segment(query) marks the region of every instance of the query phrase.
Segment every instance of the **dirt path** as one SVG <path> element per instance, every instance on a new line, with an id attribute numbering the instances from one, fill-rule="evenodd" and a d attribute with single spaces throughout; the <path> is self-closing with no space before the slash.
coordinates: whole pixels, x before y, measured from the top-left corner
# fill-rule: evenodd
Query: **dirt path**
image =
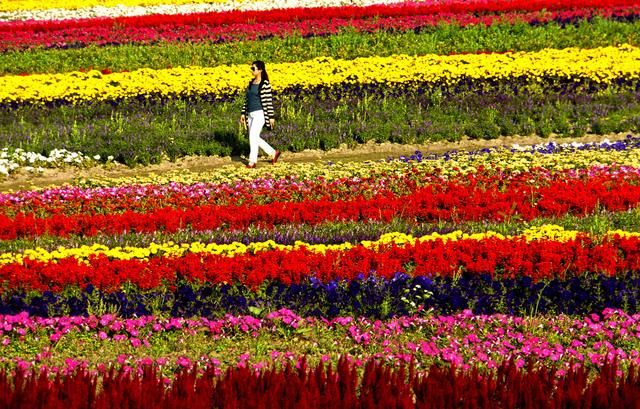
<path id="1" fill-rule="evenodd" d="M 611 141 L 624 139 L 629 133 L 605 135 L 588 135 L 578 138 L 560 138 L 553 136 L 548 138 L 515 136 L 489 140 L 463 140 L 459 142 L 441 142 L 406 145 L 386 143 L 380 144 L 370 143 L 353 148 L 340 148 L 329 151 L 309 150 L 298 152 L 284 152 L 281 158 L 283 162 L 295 163 L 306 162 L 338 162 L 374 160 L 413 154 L 417 150 L 425 153 L 441 153 L 453 150 L 475 150 L 488 147 L 509 146 L 514 144 L 527 145 L 543 143 L 554 141 L 559 143 L 572 142 L 598 142 L 607 139 Z M 48 186 L 65 184 L 81 178 L 102 177 L 119 178 L 117 177 L 145 176 L 151 174 L 161 174 L 182 169 L 192 172 L 209 171 L 229 165 L 244 166 L 244 159 L 237 157 L 186 157 L 173 162 L 164 162 L 160 164 L 133 168 L 122 165 L 114 165 L 107 168 L 103 166 L 82 169 L 78 168 L 47 169 L 41 174 L 34 174 L 27 172 L 20 172 L 10 175 L 8 179 L 0 181 L 0 192 L 40 188 Z M 257 166 L 265 166 L 263 161 Z"/>

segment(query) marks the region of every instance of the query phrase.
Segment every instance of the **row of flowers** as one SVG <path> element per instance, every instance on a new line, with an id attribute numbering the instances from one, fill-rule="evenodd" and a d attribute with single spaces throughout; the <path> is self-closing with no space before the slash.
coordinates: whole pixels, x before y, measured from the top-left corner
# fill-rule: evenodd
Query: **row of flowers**
<path id="1" fill-rule="evenodd" d="M 526 199 L 534 207 L 541 203 L 545 204 L 550 196 L 563 197 L 560 193 L 549 193 L 548 190 L 563 188 L 567 180 L 579 180 L 585 187 L 573 186 L 571 193 L 582 193 L 586 191 L 588 196 L 604 190 L 610 191 L 609 184 L 620 183 L 624 186 L 637 186 L 640 176 L 636 168 L 624 167 L 598 167 L 582 170 L 539 170 L 508 175 L 497 169 L 479 169 L 472 175 L 459 174 L 454 177 L 443 177 L 425 172 L 425 168 L 407 168 L 403 174 L 383 174 L 365 178 L 340 178 L 330 182 L 324 179 L 312 180 L 283 179 L 277 180 L 258 180 L 236 183 L 235 187 L 228 185 L 182 185 L 177 183 L 167 186 L 135 186 L 129 189 L 100 189 L 92 190 L 67 189 L 46 191 L 43 196 L 32 195 L 29 200 L 16 201 L 9 193 L 6 206 L 0 214 L 12 219 L 26 216 L 33 219 L 46 219 L 53 216 L 114 215 L 127 212 L 150 213 L 168 209 L 184 211 L 198 208 L 206 212 L 209 206 L 218 206 L 222 208 L 273 205 L 275 209 L 288 203 L 316 202 L 375 201 L 379 199 L 391 199 L 387 204 L 409 217 L 416 216 L 416 212 L 404 213 L 395 200 L 404 197 L 433 195 L 432 207 L 437 208 L 449 200 L 445 197 L 457 194 L 463 195 L 481 207 L 489 196 L 502 202 L 499 206 Z M 636 190 L 632 189 L 619 197 L 616 204 L 605 198 L 605 207 L 615 210 L 626 210 L 637 202 L 632 197 Z M 520 205 L 510 215 L 528 211 L 529 207 Z M 586 213 L 593 209 L 588 203 L 583 209 Z M 524 189 L 528 189 L 527 195 L 523 197 Z M 577 210 L 571 206 L 566 211 Z M 73 192 L 85 193 L 77 196 Z"/>
<path id="2" fill-rule="evenodd" d="M 195 174 L 180 173 L 150 178 L 136 177 L 135 181 L 127 179 L 103 179 L 80 182 L 91 187 L 67 186 L 0 194 L 1 213 L 10 216 L 20 212 L 42 215 L 53 213 L 78 213 L 91 209 L 107 208 L 109 212 L 168 206 L 177 207 L 189 207 L 205 204 L 254 203 L 275 200 L 293 200 L 300 195 L 315 197 L 320 194 L 328 197 L 347 194 L 351 197 L 376 193 L 386 189 L 399 193 L 413 188 L 415 184 L 440 183 L 442 178 L 455 180 L 461 175 L 491 173 L 499 174 L 506 180 L 519 177 L 543 181 L 553 177 L 581 178 L 605 172 L 634 175 L 640 163 L 640 138 L 628 135 L 625 139 L 595 143 L 546 143 L 541 145 L 501 147 L 476 151 L 456 151 L 427 155 L 417 150 L 413 155 L 403 155 L 397 160 L 363 162 L 345 162 L 325 164 L 286 164 L 250 173 L 236 166 L 226 166 L 220 171 Z"/>
<path id="3" fill-rule="evenodd" d="M 180 257 L 151 257 L 147 259 L 112 259 L 104 254 L 96 254 L 81 262 L 72 256 L 49 262 L 22 259 L 20 263 L 0 265 L 0 281 L 5 289 L 44 290 L 62 291 L 68 285 L 78 285 L 83 288 L 90 284 L 102 289 L 113 291 L 130 284 L 143 289 L 152 289 L 162 286 L 171 286 L 184 281 L 192 283 L 239 283 L 255 288 L 267 281 L 274 280 L 287 284 L 299 283 L 310 277 L 326 282 L 372 275 L 389 278 L 400 272 L 418 276 L 437 276 L 454 277 L 463 273 L 474 274 L 489 274 L 498 278 L 530 277 L 536 280 L 569 277 L 590 272 L 607 274 L 613 276 L 640 269 L 640 237 L 615 234 L 602 239 L 579 236 L 575 239 L 561 241 L 548 239 L 529 241 L 522 238 L 511 239 L 494 236 L 478 239 L 463 239 L 447 241 L 440 239 L 401 244 L 389 243 L 378 245 L 375 249 L 360 244 L 344 250 L 325 248 L 321 251 L 314 251 L 304 246 L 288 250 L 275 249 L 231 256 L 205 253 L 186 253 Z"/>
<path id="4" fill-rule="evenodd" d="M 468 176 L 466 180 L 452 180 L 417 188 L 409 194 L 395 195 L 387 192 L 366 198 L 352 198 L 345 200 L 309 200 L 301 202 L 278 201 L 261 205 L 203 205 L 185 209 L 155 208 L 142 213 L 130 211 L 114 214 L 56 214 L 40 218 L 32 214 L 17 213 L 14 217 L 0 216 L 0 238 L 4 240 L 35 237 L 43 235 L 60 236 L 76 235 L 121 234 L 127 232 L 150 233 L 159 231 L 170 232 L 186 229 L 201 231 L 216 229 L 244 229 L 251 226 L 264 227 L 293 223 L 314 225 L 330 221 L 382 220 L 388 222 L 395 218 L 423 222 L 484 220 L 491 221 L 516 220 L 531 220 L 537 217 L 563 216 L 568 214 L 583 216 L 598 210 L 623 211 L 636 207 L 640 198 L 640 186 L 633 175 L 601 173 L 584 179 L 551 179 L 537 186 L 528 179 L 520 178 L 506 183 L 498 176 Z"/>
<path id="5" fill-rule="evenodd" d="M 180 338 L 179 344 L 202 343 L 176 363 L 180 366 L 198 364 L 203 367 L 210 365 L 223 370 L 228 367 L 243 366 L 259 369 L 276 362 L 298 361 L 301 357 L 279 349 L 287 339 L 302 336 L 317 340 L 317 349 L 310 358 L 314 361 L 337 361 L 336 354 L 328 351 L 334 341 L 344 350 L 350 350 L 368 357 L 393 361 L 415 360 L 417 366 L 448 363 L 465 370 L 479 364 L 493 370 L 506 360 L 513 360 L 520 369 L 530 358 L 565 371 L 574 362 L 589 368 L 598 366 L 615 359 L 624 367 L 640 364 L 640 354 L 637 349 L 640 327 L 637 314 L 631 315 L 619 310 L 607 309 L 600 313 L 581 317 L 557 316 L 552 318 L 540 317 L 515 317 L 507 315 L 474 315 L 468 310 L 450 316 L 404 317 L 383 321 L 349 317 L 338 317 L 331 319 L 299 316 L 290 310 L 282 309 L 268 314 L 262 318 L 228 315 L 220 319 L 157 318 L 153 316 L 125 319 L 108 314 L 88 317 L 70 316 L 51 318 L 30 317 L 26 314 L 0 317 L 1 358 L 0 365 L 16 364 L 23 369 L 55 365 L 67 361 L 67 370 L 77 367 L 96 369 L 96 361 L 64 360 L 65 350 L 78 338 L 95 345 L 114 343 L 121 346 L 116 353 L 99 363 L 103 368 L 108 365 L 141 366 L 146 363 L 161 366 L 175 366 L 173 355 L 181 349 L 181 345 L 166 345 Z M 238 344 L 253 343 L 260 338 L 273 340 L 272 347 L 265 350 L 215 358 L 198 356 L 202 349 L 233 340 Z M 152 360 L 144 353 L 160 346 L 168 347 L 167 355 Z M 28 354 L 20 353 L 26 345 L 33 346 Z"/>
<path id="6" fill-rule="evenodd" d="M 367 84 L 372 83 L 409 85 L 441 82 L 454 83 L 465 78 L 480 80 L 503 80 L 526 77 L 529 81 L 537 81 L 544 78 L 578 80 L 582 79 L 608 83 L 620 78 L 635 80 L 640 76 L 640 50 L 627 44 L 616 47 L 603 47 L 595 49 L 581 49 L 569 48 L 562 50 L 546 49 L 536 52 L 511 52 L 500 54 L 475 54 L 446 56 L 430 55 L 413 57 L 400 55 L 388 57 L 359 58 L 351 61 L 320 58 L 302 62 L 271 64 L 270 72 L 276 92 L 285 92 L 291 88 L 308 89 L 336 86 L 342 84 Z M 232 65 L 208 68 L 191 67 L 160 70 L 142 69 L 132 72 L 104 74 L 97 71 L 0 77 L 0 101 L 5 104 L 13 104 L 57 102 L 74 103 L 156 96 L 169 97 L 208 95 L 220 98 L 237 94 L 245 85 L 247 66 Z"/>
<path id="7" fill-rule="evenodd" d="M 395 6 L 423 7 L 420 13 L 459 12 L 506 12 L 516 10 L 523 11 L 568 9 L 586 7 L 598 7 L 636 5 L 633 0 L 563 0 L 559 1 L 541 0 L 525 1 L 521 0 L 483 1 L 456 0 L 436 1 L 430 0 L 414 2 L 403 0 L 322 0 L 321 2 L 308 0 L 281 0 L 277 2 L 250 0 L 212 0 L 200 2 L 181 0 L 167 4 L 160 2 L 149 4 L 152 0 L 144 0 L 148 5 L 129 5 L 119 0 L 107 0 L 107 4 L 102 0 L 100 5 L 85 3 L 80 5 L 76 2 L 65 2 L 70 8 L 50 1 L 44 9 L 41 3 L 30 1 L 13 1 L 0 6 L 0 21 L 29 20 L 63 20 L 99 18 L 130 17 L 150 15 L 180 15 L 229 12 L 263 11 L 283 9 L 294 14 L 306 8 L 326 9 L 330 13 L 342 9 L 346 12 L 359 8 L 371 6 L 387 8 L 385 4 Z M 36 3 L 37 7 L 29 7 Z"/>
<path id="8" fill-rule="evenodd" d="M 186 41 L 193 43 L 202 42 L 224 43 L 225 42 L 258 40 L 263 38 L 296 36 L 309 37 L 339 34 L 346 29 L 353 29 L 357 32 L 398 31 L 417 31 L 445 23 L 465 26 L 482 24 L 488 26 L 507 22 L 511 24 L 524 23 L 535 25 L 556 22 L 566 23 L 589 20 L 597 16 L 605 18 L 622 19 L 629 21 L 636 20 L 640 14 L 640 7 L 611 7 L 606 8 L 559 11 L 540 11 L 524 13 L 507 13 L 482 15 L 468 14 L 455 14 L 419 15 L 370 18 L 339 18 L 329 17 L 280 22 L 260 21 L 251 23 L 235 23 L 228 25 L 219 25 L 207 22 L 206 16 L 196 19 L 197 23 L 173 21 L 169 24 L 163 19 L 158 24 L 145 21 L 127 22 L 115 18 L 112 25 L 95 23 L 90 25 L 71 24 L 65 21 L 65 25 L 51 24 L 16 24 L 12 27 L 0 25 L 0 31 L 11 28 L 11 30 L 3 32 L 3 40 L 0 44 L 0 52 L 12 50 L 39 48 L 79 48 L 91 45 L 108 46 L 134 43 L 144 45 L 149 45 L 159 43 L 176 43 Z M 101 72 L 108 72 L 106 67 Z"/>
<path id="9" fill-rule="evenodd" d="M 39 153 L 32 152 L 28 152 L 20 148 L 11 151 L 7 148 L 0 149 L 0 178 L 19 171 L 23 171 L 37 173 L 43 172 L 45 168 L 60 168 L 69 166 L 80 167 L 90 167 L 102 162 L 99 154 L 93 157 L 89 157 L 79 152 L 72 152 L 65 149 L 57 149 L 53 150 L 46 156 Z M 108 158 L 107 161 L 111 161 L 114 158 Z"/>
<path id="10" fill-rule="evenodd" d="M 410 3 L 395 7 L 373 6 L 362 8 L 320 8 L 316 9 L 274 10 L 262 12 L 242 12 L 183 15 L 173 17 L 168 24 L 163 15 L 132 18 L 94 19 L 67 21 L 37 21 L 0 23 L 0 31 L 3 35 L 0 51 L 41 47 L 79 48 L 89 45 L 146 44 L 154 44 L 159 41 L 170 42 L 221 42 L 254 40 L 276 36 L 285 37 L 293 35 L 305 37 L 336 34 L 348 27 L 360 32 L 371 32 L 386 30 L 414 31 L 444 23 L 458 24 L 462 26 L 481 24 L 488 26 L 498 23 L 514 23 L 544 24 L 552 21 L 567 22 L 590 19 L 596 16 L 629 20 L 634 20 L 640 12 L 640 7 L 629 5 L 601 6 L 597 8 L 588 8 L 550 11 L 546 9 L 526 12 L 518 11 L 495 14 L 478 14 L 477 10 L 433 10 L 435 6 L 426 7 L 420 4 Z"/>
<path id="11" fill-rule="evenodd" d="M 640 238 L 640 232 L 610 231 L 601 237 L 592 237 L 588 233 L 566 230 L 559 226 L 545 225 L 526 229 L 522 235 L 512 236 L 489 231 L 482 233 L 468 234 L 458 230 L 450 233 L 442 234 L 436 232 L 425 236 L 417 237 L 398 232 L 384 234 L 377 240 L 357 243 L 321 244 L 311 244 L 299 241 L 292 245 L 281 244 L 271 240 L 264 242 L 252 242 L 248 244 L 237 242 L 226 244 L 194 242 L 177 244 L 173 242 L 161 243 L 154 243 L 144 248 L 131 246 L 110 248 L 104 245 L 97 244 L 75 248 L 59 247 L 51 252 L 42 248 L 28 249 L 20 253 L 7 252 L 0 254 L 0 265 L 17 263 L 22 264 L 29 261 L 54 262 L 61 259 L 72 258 L 85 262 L 98 255 L 103 255 L 112 260 L 125 260 L 140 259 L 147 260 L 151 257 L 181 257 L 188 253 L 223 255 L 228 257 L 241 256 L 247 254 L 273 250 L 292 251 L 303 248 L 313 252 L 324 254 L 328 251 L 347 251 L 359 246 L 370 249 L 383 249 L 390 245 L 401 246 L 430 241 L 440 240 L 444 243 L 451 241 L 466 240 L 481 240 L 494 237 L 503 240 L 524 240 L 528 242 L 536 240 L 552 240 L 562 242 L 586 239 L 598 239 L 605 242 L 616 237 Z"/>
<path id="12" fill-rule="evenodd" d="M 505 362 L 490 374 L 481 373 L 477 367 L 466 371 L 443 369 L 436 365 L 419 369 L 413 362 L 403 363 L 399 369 L 375 359 L 355 361 L 346 356 L 334 366 L 321 363 L 311 368 L 304 359 L 280 367 L 272 365 L 256 370 L 245 366 L 222 373 L 216 368 L 195 370 L 187 365 L 176 373 L 173 381 L 148 363 L 134 373 L 131 369 L 89 371 L 82 367 L 74 371 L 72 376 L 51 378 L 33 371 L 18 370 L 14 381 L 9 380 L 5 372 L 0 372 L 0 404 L 16 409 L 27 408 L 67 409 L 125 407 L 134 409 L 151 407 L 184 408 L 186 401 L 190 408 L 253 409 L 268 407 L 304 409 L 335 407 L 344 408 L 435 408 L 439 409 L 460 408 L 460 402 L 470 402 L 464 407 L 475 408 L 509 407 L 515 402 L 523 409 L 558 406 L 558 407 L 623 408 L 633 407 L 640 394 L 640 381 L 634 368 L 624 375 L 616 362 L 604 364 L 601 371 L 592 377 L 583 367 L 572 366 L 567 370 L 537 368 L 532 359 L 520 366 L 511 361 Z"/>
<path id="13" fill-rule="evenodd" d="M 488 274 L 475 275 L 462 273 L 453 277 L 411 277 L 405 274 L 395 274 L 391 280 L 373 276 L 331 281 L 323 283 L 312 277 L 291 286 L 275 280 L 264 282 L 257 290 L 241 284 L 181 284 L 172 289 L 164 288 L 141 290 L 128 285 L 118 291 L 102 291 L 89 284 L 84 290 L 76 286 L 68 286 L 62 292 L 14 290 L 0 295 L 0 314 L 15 315 L 26 312 L 33 316 L 54 317 L 69 315 L 101 315 L 108 312 L 123 317 L 138 317 L 152 315 L 167 317 L 196 317 L 219 318 L 227 314 L 262 316 L 272 311 L 285 308 L 295 311 L 298 315 L 331 318 L 342 316 L 361 316 L 376 319 L 385 319 L 416 314 L 451 314 L 468 309 L 478 315 L 499 313 L 520 316 L 598 313 L 606 308 L 617 308 L 632 314 L 640 311 L 640 280 L 637 272 L 610 275 L 587 273 L 565 279 L 558 278 L 535 281 L 528 277 L 494 279 Z"/>

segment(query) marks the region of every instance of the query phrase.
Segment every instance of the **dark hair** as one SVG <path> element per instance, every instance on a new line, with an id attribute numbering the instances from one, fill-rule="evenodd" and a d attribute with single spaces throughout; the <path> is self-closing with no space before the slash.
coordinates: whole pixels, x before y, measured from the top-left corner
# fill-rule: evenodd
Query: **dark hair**
<path id="1" fill-rule="evenodd" d="M 269 79 L 265 64 L 264 62 L 260 60 L 256 60 L 251 64 L 255 65 L 258 69 L 262 71 L 261 78 L 261 86 L 264 81 L 268 81 Z"/>

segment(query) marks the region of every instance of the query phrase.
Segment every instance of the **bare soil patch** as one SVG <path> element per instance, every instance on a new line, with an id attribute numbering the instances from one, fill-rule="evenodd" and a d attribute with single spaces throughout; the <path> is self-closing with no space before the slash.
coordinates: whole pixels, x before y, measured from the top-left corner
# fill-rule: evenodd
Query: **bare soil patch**
<path id="1" fill-rule="evenodd" d="M 283 152 L 280 160 L 288 163 L 315 162 L 319 163 L 376 160 L 412 154 L 419 150 L 424 154 L 435 153 L 442 153 L 453 150 L 474 150 L 501 146 L 528 145 L 552 142 L 562 143 L 571 142 L 598 142 L 606 140 L 613 141 L 624 139 L 628 133 L 605 135 L 586 135 L 582 137 L 562 138 L 553 135 L 547 138 L 532 136 L 512 136 L 488 140 L 476 140 L 464 139 L 458 142 L 441 141 L 422 144 L 367 143 L 353 148 L 342 147 L 328 151 L 314 150 L 307 150 L 300 152 Z M 77 168 L 47 169 L 39 174 L 23 171 L 12 174 L 6 180 L 0 181 L 0 192 L 41 188 L 49 186 L 69 184 L 79 179 L 95 177 L 107 177 L 111 178 L 156 175 L 179 170 L 185 170 L 191 172 L 201 172 L 210 171 L 229 165 L 242 166 L 246 163 L 244 157 L 201 157 L 184 157 L 174 162 L 166 161 L 159 164 L 131 168 L 124 165 L 99 166 L 88 168 Z M 258 166 L 267 166 L 265 159 L 260 159 Z"/>

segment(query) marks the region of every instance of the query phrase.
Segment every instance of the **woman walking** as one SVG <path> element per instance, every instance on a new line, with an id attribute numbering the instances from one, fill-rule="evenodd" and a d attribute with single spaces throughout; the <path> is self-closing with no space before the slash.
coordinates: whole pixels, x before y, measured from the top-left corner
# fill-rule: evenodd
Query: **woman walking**
<path id="1" fill-rule="evenodd" d="M 257 161 L 259 148 L 263 149 L 268 156 L 272 158 L 271 163 L 276 164 L 281 152 L 271 147 L 260 135 L 264 125 L 269 129 L 273 129 L 275 125 L 272 92 L 268 76 L 265 65 L 263 61 L 258 60 L 253 62 L 251 67 L 253 78 L 249 83 L 246 92 L 246 96 L 240 121 L 249 132 L 250 152 L 247 168 L 255 168 Z"/>

